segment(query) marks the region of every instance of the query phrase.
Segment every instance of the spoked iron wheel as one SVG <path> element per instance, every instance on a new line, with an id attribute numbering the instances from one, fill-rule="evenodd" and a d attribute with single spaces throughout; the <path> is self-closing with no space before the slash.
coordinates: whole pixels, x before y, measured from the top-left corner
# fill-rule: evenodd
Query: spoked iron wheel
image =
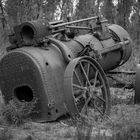
<path id="1" fill-rule="evenodd" d="M 64 89 L 66 106 L 68 110 L 71 115 L 77 115 L 77 114 L 83 117 L 93 117 L 108 115 L 110 111 L 110 91 L 108 83 L 105 74 L 103 70 L 97 61 L 87 56 L 88 57 L 80 57 L 72 60 L 68 65 L 65 72 L 64 81 Z"/>

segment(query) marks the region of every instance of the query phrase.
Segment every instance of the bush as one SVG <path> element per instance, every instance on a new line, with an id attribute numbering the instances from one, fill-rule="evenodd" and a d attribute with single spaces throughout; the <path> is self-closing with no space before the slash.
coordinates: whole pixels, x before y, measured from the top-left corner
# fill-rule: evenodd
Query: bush
<path id="1" fill-rule="evenodd" d="M 17 99 L 15 98 L 11 100 L 10 100 L 8 104 L 3 106 L 1 110 L 1 115 L 3 119 L 4 117 L 5 122 L 8 124 L 10 124 L 18 126 L 22 124 L 29 119 L 29 115 L 30 115 L 33 109 L 34 108 L 37 101 L 36 98 L 34 101 L 30 102 L 21 102 Z"/>

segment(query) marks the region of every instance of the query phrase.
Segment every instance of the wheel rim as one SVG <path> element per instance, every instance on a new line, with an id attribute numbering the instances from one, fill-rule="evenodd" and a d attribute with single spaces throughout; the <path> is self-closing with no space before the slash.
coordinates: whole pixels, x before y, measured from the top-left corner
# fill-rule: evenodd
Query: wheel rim
<path id="1" fill-rule="evenodd" d="M 110 92 L 107 80 L 103 71 L 101 67 L 98 63 L 98 62 L 94 60 L 89 57 L 80 57 L 82 58 L 77 58 L 70 63 L 66 69 L 65 74 L 64 83 L 64 92 L 67 93 L 66 101 L 66 105 L 67 105 L 69 111 L 73 114 L 73 111 L 81 116 L 87 117 L 104 116 L 105 114 L 109 114 L 110 108 Z M 71 96 L 68 95 L 71 94 Z"/>

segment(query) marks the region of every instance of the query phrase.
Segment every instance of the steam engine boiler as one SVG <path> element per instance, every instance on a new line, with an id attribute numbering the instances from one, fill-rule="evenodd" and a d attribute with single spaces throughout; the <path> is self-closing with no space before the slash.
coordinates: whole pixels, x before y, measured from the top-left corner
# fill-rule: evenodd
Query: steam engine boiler
<path id="1" fill-rule="evenodd" d="M 92 17 L 90 18 L 67 22 L 60 21 L 52 22 L 48 22 L 44 20 L 38 20 L 25 22 L 19 25 L 14 28 L 14 34 L 10 36 L 11 45 L 7 49 L 7 54 L 3 56 L 0 62 L 0 87 L 6 103 L 15 98 L 20 102 L 33 102 L 35 98 L 37 98 L 37 102 L 30 116 L 35 122 L 53 121 L 66 114 L 74 115 L 75 114 L 86 116 L 96 113 L 100 115 L 108 114 L 110 110 L 110 92 L 108 82 L 105 74 L 110 70 L 114 69 L 125 63 L 130 57 L 132 49 L 131 50 L 132 43 L 129 35 L 125 29 L 118 25 L 114 24 L 108 24 L 106 20 L 102 20 L 98 17 Z M 85 22 L 89 22 L 88 26 L 78 26 L 79 24 Z M 78 30 L 86 32 L 77 33 Z"/>

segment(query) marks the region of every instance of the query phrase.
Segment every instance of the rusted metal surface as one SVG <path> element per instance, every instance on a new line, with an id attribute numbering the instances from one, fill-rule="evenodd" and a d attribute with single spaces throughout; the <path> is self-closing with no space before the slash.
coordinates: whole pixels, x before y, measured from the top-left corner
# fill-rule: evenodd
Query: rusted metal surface
<path id="1" fill-rule="evenodd" d="M 117 25 L 112 25 L 106 26 L 107 24 L 106 20 L 102 21 L 97 17 L 88 18 L 65 23 L 63 21 L 51 22 L 49 23 L 45 21 L 31 21 L 23 23 L 15 28 L 15 33 L 11 39 L 11 45 L 8 50 L 9 51 L 0 61 L 0 86 L 6 102 L 8 103 L 11 99 L 16 98 L 21 102 L 32 102 L 36 98 L 38 99 L 35 107 L 31 114 L 31 118 L 35 121 L 41 122 L 48 121 L 52 121 L 68 113 L 89 117 L 91 111 L 94 114 L 102 115 L 109 114 L 110 108 L 110 93 L 108 84 L 105 73 L 121 65 L 127 61 L 130 56 L 132 43 L 128 33 L 121 27 Z M 74 26 L 73 24 L 90 20 L 95 20 L 96 22 L 94 26 L 88 27 L 84 27 Z M 67 28 L 82 29 L 88 30 L 87 34 L 80 34 L 76 35 L 71 32 L 67 35 Z"/>
<path id="2" fill-rule="evenodd" d="M 124 42 L 125 40 L 129 40 L 129 43 L 127 45 L 123 45 L 122 50 L 123 55 L 122 53 L 122 59 L 120 65 L 124 64 L 129 58 L 131 56 L 132 50 L 132 41 L 130 37 L 130 36 L 127 31 L 120 26 L 115 24 L 110 25 L 108 28 L 113 32 L 113 36 L 115 34 L 119 40 L 120 41 Z"/>
<path id="3" fill-rule="evenodd" d="M 5 98 L 5 101 L 8 102 L 13 98 L 16 98 L 22 102 L 23 101 L 29 102 L 27 101 L 33 101 L 33 97 L 37 98 L 37 103 L 33 111 L 36 113 L 31 114 L 33 120 L 36 121 L 42 122 L 47 121 L 54 120 L 63 114 L 64 114 L 65 110 L 63 103 L 63 74 L 65 70 L 65 61 L 59 51 L 59 50 L 52 46 L 51 46 L 47 48 L 49 50 L 45 50 L 33 47 L 28 48 L 26 47 L 21 48 L 9 53 L 1 60 L 0 65 L 2 65 L 2 68 L 0 70 L 0 76 L 1 78 L 0 83 L 2 92 Z M 24 88 L 24 86 L 29 87 L 30 91 L 26 93 L 26 88 Z M 32 97 L 30 97 L 30 93 Z M 30 100 L 26 99 L 30 98 Z"/>

